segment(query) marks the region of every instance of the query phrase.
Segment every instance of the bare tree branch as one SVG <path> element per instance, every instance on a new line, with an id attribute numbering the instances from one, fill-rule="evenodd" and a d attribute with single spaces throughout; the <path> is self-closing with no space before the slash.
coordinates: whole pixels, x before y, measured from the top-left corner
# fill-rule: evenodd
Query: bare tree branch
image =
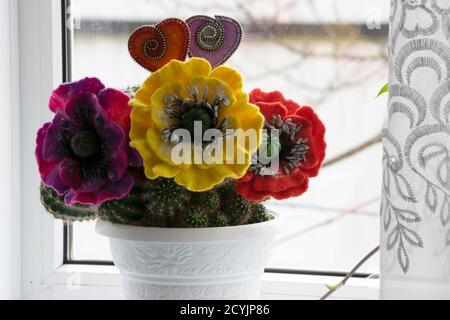
<path id="1" fill-rule="evenodd" d="M 382 137 L 381 133 L 361 144 L 356 146 L 345 152 L 325 162 L 322 167 L 327 167 L 337 163 L 348 158 L 365 150 L 373 145 L 380 143 L 382 141 Z"/>
<path id="2" fill-rule="evenodd" d="M 380 200 L 379 196 L 368 200 L 353 207 L 344 210 L 338 214 L 334 217 L 308 227 L 297 231 L 292 234 L 280 239 L 274 243 L 275 245 L 279 245 L 286 242 L 313 231 L 325 226 L 329 225 L 337 221 L 350 214 L 356 213 L 362 209 Z"/>
<path id="3" fill-rule="evenodd" d="M 373 256 L 380 250 L 380 246 L 378 246 L 374 249 L 361 260 L 346 276 L 340 283 L 329 290 L 325 295 L 320 298 L 320 300 L 325 300 L 330 297 L 333 293 L 343 287 L 350 278 L 356 273 L 359 268 Z"/>

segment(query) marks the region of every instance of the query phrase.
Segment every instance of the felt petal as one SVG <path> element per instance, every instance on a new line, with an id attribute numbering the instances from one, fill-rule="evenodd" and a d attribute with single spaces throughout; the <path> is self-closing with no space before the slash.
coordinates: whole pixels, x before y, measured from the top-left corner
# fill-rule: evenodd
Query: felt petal
<path id="1" fill-rule="evenodd" d="M 197 83 L 200 79 L 204 79 L 203 80 L 199 89 L 201 93 L 205 86 L 207 87 L 208 96 L 207 99 L 209 102 L 213 101 L 216 97 L 218 93 L 222 93 L 229 100 L 227 105 L 233 105 L 237 102 L 234 94 L 228 83 L 220 79 L 216 78 L 206 77 L 208 78 L 198 78 L 198 77 L 191 80 L 193 83 Z M 226 108 L 226 106 L 222 106 L 222 108 Z"/>
<path id="2" fill-rule="evenodd" d="M 274 117 L 279 115 L 284 120 L 288 113 L 287 109 L 280 103 L 278 102 L 258 102 L 256 105 L 259 107 L 260 111 L 268 122 L 272 123 Z"/>
<path id="3" fill-rule="evenodd" d="M 55 169 L 50 171 L 44 175 L 42 177 L 42 181 L 45 186 L 48 187 L 52 188 L 60 196 L 66 193 L 69 189 L 69 187 L 62 182 L 60 178 L 59 172 L 56 167 Z"/>
<path id="4" fill-rule="evenodd" d="M 69 188 L 63 183 L 59 177 L 58 166 L 60 161 L 45 161 L 42 155 L 43 143 L 45 137 L 50 123 L 46 123 L 38 132 L 36 142 L 35 156 L 37 161 L 42 182 L 46 187 L 50 187 L 59 195 L 63 195 Z"/>
<path id="5" fill-rule="evenodd" d="M 64 184 L 73 189 L 78 189 L 80 186 L 83 180 L 83 178 L 80 173 L 79 167 L 77 162 L 71 159 L 65 159 L 60 163 L 58 167 L 59 175 L 60 179 Z"/>
<path id="6" fill-rule="evenodd" d="M 226 109 L 236 103 L 236 99 L 234 93 L 230 88 L 227 83 L 217 78 L 205 77 L 192 77 L 186 84 L 186 88 L 197 88 L 199 98 L 205 98 L 205 91 L 207 94 L 206 98 L 208 102 L 212 102 L 214 100 L 218 93 L 222 93 L 229 101 L 228 105 L 220 107 L 222 109 Z"/>
<path id="7" fill-rule="evenodd" d="M 181 170 L 181 168 L 179 167 L 170 165 L 166 163 L 161 162 L 153 166 L 151 169 L 155 175 L 162 177 L 168 178 L 172 178 L 179 174 Z"/>
<path id="8" fill-rule="evenodd" d="M 127 140 L 125 134 L 121 128 L 117 124 L 113 123 L 107 123 L 102 129 L 99 133 L 100 137 L 103 141 L 102 142 L 107 148 L 109 157 L 115 158 L 119 152 L 125 151 L 124 147 Z"/>
<path id="9" fill-rule="evenodd" d="M 129 148 L 128 149 L 128 165 L 132 167 L 141 167 L 143 163 L 143 159 L 142 158 L 136 149 L 135 149 L 131 147 Z"/>
<path id="10" fill-rule="evenodd" d="M 94 192 L 100 188 L 105 184 L 108 183 L 108 179 L 101 177 L 86 177 L 83 181 L 81 185 L 77 188 L 77 192 L 85 193 L 90 192 Z"/>
<path id="11" fill-rule="evenodd" d="M 313 168 L 305 171 L 310 177 L 314 177 L 318 175 L 321 166 L 325 158 L 326 154 L 326 146 L 325 137 L 326 129 L 323 123 L 318 116 L 311 107 L 304 106 L 295 113 L 300 117 L 307 118 L 312 124 L 312 139 L 314 148 L 314 152 L 317 159 L 317 165 Z"/>
<path id="12" fill-rule="evenodd" d="M 123 148 L 117 154 L 116 156 L 111 158 L 110 161 L 107 174 L 108 174 L 108 179 L 111 181 L 115 182 L 121 179 L 122 177 L 125 173 L 128 166 L 128 159 L 127 150 Z"/>
<path id="13" fill-rule="evenodd" d="M 301 195 L 307 191 L 309 183 L 309 179 L 305 177 L 301 184 L 300 184 L 296 187 L 291 188 L 279 193 L 273 193 L 272 196 L 275 199 L 279 200 L 283 200 L 294 197 L 297 197 Z"/>
<path id="14" fill-rule="evenodd" d="M 147 143 L 153 152 L 159 159 L 168 164 L 174 165 L 172 158 L 172 151 L 174 146 L 172 144 L 166 143 L 163 139 L 161 134 L 159 130 L 155 129 L 149 129 L 147 133 Z"/>
<path id="15" fill-rule="evenodd" d="M 180 185 L 186 187 L 189 191 L 199 192 L 206 191 L 211 189 L 215 186 L 221 183 L 226 178 L 221 175 L 217 171 L 213 170 L 204 170 L 193 164 L 189 169 L 180 171 L 180 172 L 175 178 L 175 182 Z"/>
<path id="16" fill-rule="evenodd" d="M 110 121 L 112 121 L 117 124 L 122 128 L 124 132 L 128 133 L 130 128 L 130 116 L 131 108 L 128 103 L 129 103 L 130 98 L 124 93 L 115 89 L 109 88 L 103 90 L 99 93 L 98 97 L 100 104 L 106 112 Z"/>
<path id="17" fill-rule="evenodd" d="M 56 89 L 52 93 L 49 102 L 49 107 L 51 111 L 55 112 L 59 110 L 64 109 L 65 107 L 71 99 L 84 92 L 96 94 L 105 87 L 98 78 L 85 78 L 78 81 L 69 83 L 65 83 L 61 85 Z"/>
<path id="18" fill-rule="evenodd" d="M 154 128 L 155 126 L 151 118 L 151 114 L 150 110 L 145 108 L 139 107 L 134 107 L 131 113 L 131 127 L 129 135 L 130 140 L 140 139 L 145 138 L 148 128 Z"/>
<path id="19" fill-rule="evenodd" d="M 241 195 L 246 199 L 250 201 L 262 201 L 269 197 L 270 197 L 270 192 L 266 190 L 267 191 L 257 191 L 253 189 L 251 181 L 243 182 L 245 181 L 240 180 L 236 183 L 237 187 L 236 192 Z"/>
<path id="20" fill-rule="evenodd" d="M 240 127 L 234 129 L 241 129 L 246 130 L 251 129 L 258 130 L 262 130 L 265 120 L 264 116 L 260 113 L 259 109 L 256 105 L 250 104 L 235 104 L 228 108 L 224 108 L 219 111 L 219 117 L 223 117 L 227 115 L 230 115 L 234 117 L 239 120 Z"/>
<path id="21" fill-rule="evenodd" d="M 251 181 L 254 177 L 254 173 L 250 171 L 248 171 L 245 176 L 244 176 L 238 181 L 241 182 L 247 182 Z"/>
<path id="22" fill-rule="evenodd" d="M 261 143 L 262 139 L 262 131 L 264 124 L 265 118 L 260 112 L 258 107 L 252 104 L 247 104 L 243 105 L 235 105 L 230 108 L 225 108 L 219 112 L 219 119 L 226 116 L 232 117 L 236 118 L 239 122 L 239 127 L 233 129 L 242 129 L 244 132 L 240 134 L 246 134 L 250 137 L 253 133 L 256 139 L 256 143 L 250 144 L 248 138 L 246 140 L 246 148 L 248 148 L 248 152 L 251 153 L 255 152 Z M 252 130 L 248 132 L 247 130 Z"/>
<path id="23" fill-rule="evenodd" d="M 195 77 L 204 77 L 208 76 L 211 72 L 211 65 L 207 60 L 199 58 L 191 58 L 188 62 L 177 61 L 173 60 L 158 71 L 160 74 L 161 80 L 166 83 L 176 82 L 182 85 L 186 84 L 190 78 Z"/>
<path id="24" fill-rule="evenodd" d="M 301 107 L 297 103 L 291 100 L 285 99 L 283 95 L 280 91 L 266 92 L 261 91 L 263 90 L 258 89 L 254 89 L 250 94 L 250 102 L 253 103 L 264 102 L 271 103 L 278 102 L 285 106 L 289 114 L 293 114 Z"/>
<path id="25" fill-rule="evenodd" d="M 162 161 L 158 159 L 154 153 L 150 148 L 148 145 L 146 140 L 142 139 L 143 140 L 133 140 L 130 144 L 131 146 L 137 150 L 142 157 L 145 171 L 145 175 L 150 179 L 154 179 L 158 177 L 159 176 L 152 171 L 153 167 L 157 165 L 162 163 Z"/>
<path id="26" fill-rule="evenodd" d="M 269 197 L 272 197 L 279 200 L 283 200 L 291 197 L 295 197 L 301 195 L 308 189 L 308 184 L 309 178 L 298 169 L 290 174 L 289 176 L 282 174 L 275 176 L 261 176 L 255 175 L 250 179 L 242 179 L 237 182 L 237 192 L 250 201 L 262 201 Z"/>
<path id="27" fill-rule="evenodd" d="M 307 180 L 307 176 L 303 174 L 299 169 L 297 169 L 289 175 L 285 175 L 284 173 L 280 173 L 277 175 L 269 176 L 255 176 L 252 182 L 253 188 L 257 191 L 263 191 L 267 190 L 273 193 L 280 193 L 292 188 L 296 188 L 303 185 L 306 178 Z"/>
<path id="28" fill-rule="evenodd" d="M 220 164 L 213 167 L 204 169 L 199 165 L 193 165 L 186 169 L 180 171 L 175 177 L 175 181 L 179 184 L 187 188 L 189 191 L 200 192 L 209 190 L 221 183 L 227 178 L 237 179 L 243 176 L 247 171 L 250 163 L 248 159 L 246 164 Z"/>
<path id="29" fill-rule="evenodd" d="M 98 204 L 102 203 L 109 200 L 116 199 L 120 199 L 128 195 L 132 188 L 134 184 L 134 182 L 132 177 L 129 173 L 125 173 L 119 181 L 112 183 L 106 184 L 103 188 L 98 191 Z"/>
<path id="30" fill-rule="evenodd" d="M 75 131 L 76 130 L 66 130 L 67 128 L 65 124 L 75 127 L 70 120 L 66 120 L 65 115 L 61 112 L 57 112 L 51 124 L 47 127 L 47 131 L 45 137 L 43 137 L 42 154 L 43 159 L 47 161 L 59 161 L 67 157 L 71 154 L 70 145 L 70 140 Z"/>
<path id="31" fill-rule="evenodd" d="M 96 201 L 96 197 L 95 193 L 91 192 L 89 192 L 83 193 L 72 190 L 70 190 L 65 196 L 65 205 L 71 206 L 77 203 L 87 205 L 93 205 Z"/>
<path id="32" fill-rule="evenodd" d="M 160 86 L 164 84 L 161 79 L 161 75 L 159 71 L 158 71 L 151 74 L 144 82 L 136 93 L 134 98 L 129 102 L 130 106 L 135 107 L 145 108 L 149 109 L 151 105 L 151 99 L 154 93 Z"/>
<path id="33" fill-rule="evenodd" d="M 190 58 L 185 65 L 185 71 L 188 75 L 190 77 L 204 77 L 208 76 L 211 72 L 211 66 L 209 62 L 205 59 L 199 58 Z"/>
<path id="34" fill-rule="evenodd" d="M 134 140 L 130 142 L 130 146 L 136 149 L 141 156 L 141 157 L 145 159 L 150 157 L 152 156 L 152 152 L 148 145 L 147 146 L 147 142 L 145 139 L 141 139 L 139 140 Z"/>
<path id="35" fill-rule="evenodd" d="M 92 123 L 98 131 L 107 121 L 107 115 L 103 108 L 101 107 L 99 102 L 97 96 L 91 93 L 82 93 L 70 100 L 67 104 L 64 110 L 66 115 L 74 122 L 82 126 L 86 126 L 91 127 Z"/>
<path id="36" fill-rule="evenodd" d="M 243 87 L 243 82 L 241 74 L 235 70 L 226 66 L 220 66 L 216 68 L 211 72 L 210 77 L 218 78 L 219 79 L 224 82 L 229 86 L 232 91 L 241 91 Z"/>
<path id="37" fill-rule="evenodd" d="M 54 170 L 57 165 L 58 165 L 59 161 L 48 161 L 44 160 L 43 155 L 43 148 L 44 140 L 47 134 L 48 129 L 51 124 L 52 123 L 45 123 L 42 128 L 39 129 L 37 135 L 36 142 L 35 155 L 41 177 L 46 176 L 50 171 Z"/>
<path id="38" fill-rule="evenodd" d="M 80 192 L 72 190 L 66 194 L 65 201 L 65 205 L 72 205 L 76 203 L 87 205 L 99 206 L 105 202 L 111 200 L 120 199 L 126 196 L 131 190 L 133 186 L 133 179 L 130 174 L 125 174 L 122 179 L 114 183 L 110 184 L 104 184 L 102 188 L 93 192 Z"/>
<path id="39" fill-rule="evenodd" d="M 186 91 L 184 87 L 177 83 L 170 83 L 165 85 L 159 89 L 155 92 L 152 98 L 151 119 L 157 128 L 162 129 L 169 128 L 178 123 L 179 120 L 175 118 L 168 113 L 168 103 L 167 98 L 173 95 L 184 98 Z"/>
<path id="40" fill-rule="evenodd" d="M 238 179 L 244 176 L 249 168 L 249 164 L 223 164 L 217 166 L 212 170 L 217 170 L 219 173 L 228 178 Z"/>

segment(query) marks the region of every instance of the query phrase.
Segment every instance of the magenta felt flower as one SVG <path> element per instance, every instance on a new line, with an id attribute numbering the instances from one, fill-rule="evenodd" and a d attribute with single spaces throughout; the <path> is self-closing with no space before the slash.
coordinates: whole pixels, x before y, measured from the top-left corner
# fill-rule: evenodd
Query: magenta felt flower
<path id="1" fill-rule="evenodd" d="M 59 195 L 64 195 L 66 204 L 70 205 L 76 203 L 88 205 L 99 205 L 108 200 L 119 199 L 127 195 L 133 186 L 133 179 L 128 170 L 128 166 L 139 166 L 141 161 L 139 155 L 133 150 L 128 147 L 128 134 L 130 123 L 130 113 L 131 109 L 128 104 L 129 97 L 120 91 L 113 89 L 105 89 L 104 85 L 96 78 L 86 78 L 76 82 L 63 84 L 52 93 L 49 104 L 50 109 L 56 114 L 51 122 L 47 123 L 38 131 L 35 152 L 43 185 L 53 188 Z"/>

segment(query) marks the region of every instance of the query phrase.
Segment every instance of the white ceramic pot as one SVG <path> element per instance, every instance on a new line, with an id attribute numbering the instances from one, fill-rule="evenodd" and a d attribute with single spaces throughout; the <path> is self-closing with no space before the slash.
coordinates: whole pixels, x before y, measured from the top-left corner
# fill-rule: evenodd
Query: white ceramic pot
<path id="1" fill-rule="evenodd" d="M 96 230 L 99 234 L 109 237 L 114 264 L 119 268 L 122 278 L 124 293 L 127 299 L 147 299 L 152 300 L 172 299 L 176 300 L 189 299 L 195 300 L 204 299 L 259 299 L 261 276 L 268 261 L 274 237 L 278 231 L 279 219 L 275 214 L 274 219 L 266 222 L 248 225 L 229 227 L 193 229 L 167 228 L 151 228 L 114 224 L 100 220 L 97 221 Z"/>

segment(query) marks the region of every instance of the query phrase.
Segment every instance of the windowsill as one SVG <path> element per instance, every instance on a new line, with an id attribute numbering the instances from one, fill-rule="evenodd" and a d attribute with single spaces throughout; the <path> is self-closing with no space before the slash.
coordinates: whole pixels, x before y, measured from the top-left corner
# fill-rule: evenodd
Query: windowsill
<path id="1" fill-rule="evenodd" d="M 123 299 L 120 276 L 118 269 L 112 266 L 80 265 L 63 265 L 54 272 L 40 285 L 34 287 L 26 299 L 73 300 L 71 299 L 94 300 L 112 299 L 117 300 Z M 343 279 L 339 277 L 268 273 L 264 273 L 262 280 L 262 299 L 275 300 L 281 299 L 285 300 L 296 299 L 319 299 L 327 290 L 324 284 L 335 284 Z M 346 286 L 337 291 L 330 299 L 336 299 L 369 300 L 378 299 L 379 289 L 379 281 L 375 279 L 367 279 L 355 278 L 349 280 Z"/>
<path id="2" fill-rule="evenodd" d="M 14 108 L 17 122 L 21 124 L 13 135 L 21 152 L 16 154 L 20 168 L 15 176 L 20 179 L 17 189 L 17 197 L 20 201 L 17 211 L 21 215 L 14 215 L 18 224 L 17 229 L 21 239 L 15 242 L 19 245 L 14 252 L 21 256 L 12 265 L 11 269 L 21 273 L 17 278 L 17 296 L 29 299 L 123 299 L 120 276 L 118 270 L 111 266 L 71 265 L 61 265 L 63 260 L 62 223 L 43 213 L 36 187 L 39 180 L 38 171 L 33 161 L 28 161 L 34 157 L 35 135 L 37 131 L 51 116 L 48 107 L 48 93 L 64 80 L 62 76 L 66 54 L 61 40 L 66 30 L 61 24 L 62 1 L 46 0 L 26 2 L 11 0 L 12 9 L 14 6 L 16 35 L 11 37 L 19 53 L 19 61 L 11 78 L 17 82 L 17 100 L 21 104 L 20 108 Z M 319 299 L 327 290 L 324 284 L 335 284 L 342 280 L 342 277 L 267 273 L 263 275 L 262 299 Z M 379 299 L 378 279 L 350 279 L 345 287 L 337 291 L 331 299 Z M 344 244 L 353 244 L 354 239 L 365 239 L 368 228 L 364 227 L 356 228 L 362 235 L 353 233 L 352 238 L 346 239 Z M 341 239 L 342 232 L 331 233 L 329 229 L 326 236 L 330 239 Z M 330 217 L 317 223 L 331 226 Z M 329 256 L 320 248 L 314 248 L 314 252 L 321 252 L 323 256 Z M 324 242 L 325 249 L 335 251 L 334 247 Z M 377 240 L 378 231 L 369 220 L 370 230 L 375 230 Z M 308 244 L 316 238 L 303 239 L 302 243 Z M 304 221 L 300 224 L 291 222 L 289 226 L 304 225 Z M 360 254 L 353 249 L 352 253 L 359 259 Z M 293 246 L 298 253 L 298 246 Z M 33 55 L 26 54 L 34 51 Z"/>

